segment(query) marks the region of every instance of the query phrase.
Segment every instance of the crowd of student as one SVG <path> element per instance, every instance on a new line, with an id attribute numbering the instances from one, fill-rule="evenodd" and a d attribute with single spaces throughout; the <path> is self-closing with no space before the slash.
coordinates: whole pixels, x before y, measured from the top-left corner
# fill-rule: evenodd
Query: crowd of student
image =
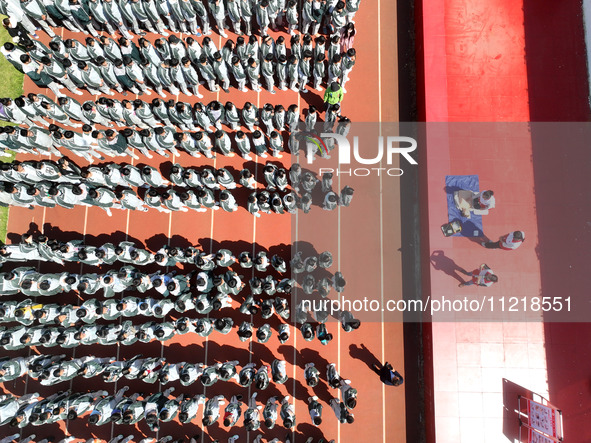
<path id="1" fill-rule="evenodd" d="M 282 105 L 273 106 L 269 103 L 258 109 L 248 101 L 240 111 L 229 101 L 225 106 L 215 100 L 205 107 L 199 102 L 192 107 L 184 102 L 163 101 L 155 98 L 149 106 L 139 99 L 132 102 L 101 98 L 96 102 L 88 101 L 81 105 L 72 98 L 59 98 L 57 104 L 42 94 L 30 94 L 13 99 L 7 98 L 0 99 L 0 118 L 23 127 L 0 127 L 0 150 L 4 156 L 7 150 L 34 154 L 62 156 L 57 148 L 67 149 L 92 163 L 96 158 L 128 156 L 138 159 L 134 149 L 151 159 L 154 152 L 162 156 L 179 155 L 179 149 L 197 158 L 203 154 L 208 158 L 214 158 L 213 150 L 231 157 L 237 152 L 246 160 L 252 159 L 251 152 L 265 159 L 269 150 L 274 157 L 281 158 L 286 139 L 290 153 L 297 154 L 301 148 L 302 138 L 307 133 L 332 132 L 342 135 L 349 133 L 350 119 L 339 115 L 339 104 L 331 105 L 325 114 L 325 120 L 321 125 L 318 119 L 318 110 L 313 106 L 308 107 L 303 124 L 297 105 L 289 105 L 287 112 Z M 94 123 L 113 127 L 112 122 L 120 126 L 131 126 L 119 130 L 107 129 L 94 129 Z M 81 132 L 65 129 L 47 121 L 43 118 L 72 127 L 81 127 Z M 235 131 L 233 138 L 222 128 L 222 124 Z M 333 144 L 327 139 L 327 149 L 332 150 Z M 172 125 L 177 125 L 183 132 L 177 132 Z M 243 131 L 240 127 L 241 123 L 249 131 Z"/>
<path id="2" fill-rule="evenodd" d="M 142 315 L 164 319 L 173 309 L 182 314 L 192 307 L 201 315 L 232 306 L 231 296 L 236 296 L 245 285 L 233 270 L 214 277 L 212 270 L 234 266 L 264 272 L 270 267 L 279 274 L 288 273 L 288 263 L 275 254 L 270 260 L 263 250 L 254 257 L 246 250 L 236 257 L 226 248 L 209 255 L 193 247 L 181 249 L 164 246 L 155 254 L 127 242 L 92 247 L 79 241 L 59 242 L 43 236 L 22 235 L 21 244 L 4 246 L 1 251 L 8 260 L 14 252 L 17 261 L 48 260 L 60 263 L 75 261 L 101 250 L 106 265 L 118 261 L 131 264 L 138 257 L 145 257 L 145 265 L 157 261 L 162 265 L 195 264 L 201 271 L 177 276 L 174 271 L 167 273 L 142 274 L 130 265 L 102 274 L 43 274 L 30 267 L 22 267 L 0 274 L 0 292 L 3 296 L 19 294 L 32 297 L 56 295 L 74 290 L 82 296 L 103 290 L 107 300 L 87 299 L 79 306 L 52 303 L 45 304 L 29 299 L 21 301 L 9 300 L 0 302 L 0 320 L 7 323 L 18 322 L 19 326 L 1 330 L 0 345 L 7 350 L 16 350 L 31 346 L 72 348 L 81 345 L 127 345 L 154 340 L 167 341 L 177 334 L 196 333 L 204 337 L 214 332 L 227 334 L 235 327 L 232 317 L 179 318 L 173 321 L 133 324 L 129 319 L 119 323 L 96 324 L 98 319 L 110 321 Z M 268 364 L 245 363 L 239 370 L 237 360 L 207 366 L 197 362 L 171 363 L 162 358 L 137 355 L 129 359 L 102 358 L 91 355 L 79 358 L 40 354 L 27 357 L 7 357 L 0 359 L 0 381 L 5 382 L 28 376 L 43 385 L 54 385 L 80 377 L 88 378 L 99 376 L 106 382 L 115 382 L 123 378 L 162 384 L 177 381 L 184 387 L 199 381 L 203 386 L 211 386 L 219 381 L 234 382 L 245 388 L 252 386 L 261 392 L 273 384 L 284 384 L 288 379 L 285 360 L 276 359 Z M 124 396 L 125 388 L 113 396 L 103 391 L 85 393 L 59 392 L 43 399 L 36 393 L 20 396 L 4 395 L 0 401 L 0 425 L 7 424 L 14 427 L 36 426 L 85 416 L 93 426 L 107 423 L 133 424 L 143 419 L 153 431 L 162 423 L 178 418 L 182 424 L 196 419 L 200 405 L 204 405 L 201 426 L 211 426 L 221 418 L 220 409 L 226 401 L 220 394 L 207 399 L 204 395 L 171 397 L 172 388 L 157 394 Z M 237 311 L 247 315 L 256 315 L 259 311 L 264 319 L 271 317 L 274 311 L 286 320 L 290 317 L 288 299 L 268 296 L 290 291 L 295 282 L 286 278 L 277 282 L 269 275 L 264 280 L 255 276 L 249 281 L 252 295 L 247 296 Z M 296 421 L 293 404 L 288 395 L 280 401 L 273 397 L 258 405 L 255 392 L 248 402 L 242 425 L 249 431 L 274 427 L 277 420 L 287 429 L 294 428 Z M 357 394 L 350 381 L 339 376 L 335 364 L 327 364 L 325 381 L 330 388 L 341 390 L 342 401 L 335 396 L 328 402 L 340 423 L 353 423 Z M 295 255 L 289 264 L 297 273 L 312 273 L 317 269 L 329 269 L 333 262 L 332 254 L 326 251 L 317 256 Z M 226 428 L 236 426 L 242 414 L 242 396 L 233 396 L 224 410 L 223 424 Z M 143 291 L 155 287 L 165 298 L 158 299 L 128 296 L 118 299 L 110 298 L 123 290 Z M 322 423 L 322 404 L 315 395 L 308 398 L 310 419 L 317 426 Z M 296 317 L 305 340 L 314 339 L 314 330 L 306 312 L 300 311 Z M 305 383 L 313 389 L 321 382 L 320 372 L 313 363 L 306 363 L 305 368 Z M 271 325 L 265 324 L 257 328 L 254 338 L 261 343 L 267 343 L 272 333 Z M 356 330 L 360 322 L 344 311 L 340 317 L 344 331 Z M 253 323 L 245 321 L 238 327 L 238 337 L 243 341 L 253 337 Z M 325 345 L 331 338 L 322 319 L 317 318 L 317 338 Z M 289 341 L 291 325 L 281 322 L 277 332 L 280 343 Z M 346 282 L 338 272 L 334 278 L 335 290 L 342 291 Z M 253 298 L 263 293 L 267 294 L 258 302 Z"/>
<path id="3" fill-rule="evenodd" d="M 166 179 L 153 166 L 107 163 L 100 166 L 81 167 L 68 158 L 62 157 L 57 162 L 49 160 L 3 163 L 0 167 L 0 202 L 4 204 L 32 208 L 36 206 L 53 207 L 57 205 L 70 209 L 79 205 L 100 207 L 110 215 L 113 208 L 146 211 L 152 207 L 162 212 L 194 210 L 198 212 L 221 208 L 230 213 L 238 210 L 238 204 L 231 191 L 239 185 L 254 191 L 247 199 L 246 209 L 259 218 L 261 213 L 295 213 L 298 208 L 308 213 L 312 205 L 312 193 L 319 183 L 323 196 L 323 209 L 334 210 L 338 205 L 349 206 L 353 196 L 354 189 L 346 185 L 339 194 L 332 190 L 332 173 L 324 173 L 321 182 L 310 170 L 303 173 L 299 164 L 293 164 L 289 171 L 268 162 L 262 171 L 267 186 L 259 188 L 252 172 L 245 167 L 236 178 L 227 168 L 184 168 L 179 164 L 173 164 Z"/>
<path id="4" fill-rule="evenodd" d="M 182 386 L 187 386 L 199 380 L 203 386 L 210 387 L 219 381 L 228 382 L 232 380 L 245 388 L 253 384 L 258 391 L 266 390 L 271 383 L 282 384 L 288 380 L 285 361 L 276 359 L 269 365 L 263 364 L 257 369 L 256 363 L 247 363 L 237 370 L 238 360 L 206 366 L 201 363 L 168 363 L 164 358 L 143 358 L 139 355 L 127 360 L 89 356 L 78 358 L 67 358 L 63 355 L 41 355 L 11 359 L 5 358 L 0 361 L 0 378 L 4 383 L 26 375 L 38 380 L 43 385 L 54 385 L 79 377 L 90 378 L 100 375 L 105 382 L 115 382 L 123 377 L 130 380 L 139 379 L 147 383 L 165 384 L 179 379 Z M 110 395 L 105 391 L 72 394 L 68 391 L 61 391 L 43 399 L 36 393 L 21 396 L 3 395 L 0 401 L 0 426 L 8 424 L 13 427 L 36 426 L 64 420 L 74 420 L 88 414 L 88 423 L 99 426 L 111 422 L 117 424 L 134 424 L 144 418 L 152 430 L 157 430 L 160 422 L 166 422 L 177 418 L 182 423 L 189 423 L 196 419 L 200 404 L 204 405 L 201 423 L 205 427 L 213 425 L 220 417 L 219 408 L 226 402 L 221 394 L 208 399 L 203 395 L 170 397 L 175 387 L 168 388 L 164 392 L 150 395 L 135 394 L 127 398 L 123 394 L 129 389 L 125 387 L 115 395 Z M 273 429 L 278 418 L 277 407 L 281 407 L 279 416 L 285 428 L 292 428 L 296 423 L 294 409 L 289 396 L 285 396 L 280 403 L 274 395 L 268 399 L 265 406 L 257 405 L 255 392 L 250 399 L 243 424 L 249 432 L 261 427 L 259 411 L 262 410 L 262 422 L 267 429 Z M 351 381 L 341 378 L 333 362 L 326 366 L 325 380 L 329 388 L 341 390 L 342 402 L 334 396 L 329 403 L 340 423 L 351 423 L 355 420 L 352 411 L 357 405 L 357 390 L 351 386 Z M 224 411 L 223 422 L 224 427 L 234 427 L 241 416 L 242 395 L 232 396 Z M 309 414 L 315 426 L 322 424 L 322 405 L 315 395 L 308 398 Z M 305 380 L 308 387 L 315 388 L 321 380 L 320 372 L 313 363 L 306 363 L 305 368 Z"/>
<path id="5" fill-rule="evenodd" d="M 253 24 L 257 25 L 260 35 L 266 36 L 270 26 L 275 32 L 283 25 L 293 35 L 300 27 L 302 33 L 342 33 L 347 24 L 354 23 L 354 17 L 359 8 L 360 0 L 305 0 L 301 5 L 295 0 L 142 0 L 132 0 L 128 2 L 119 2 L 111 0 L 62 0 L 55 2 L 47 0 L 1 0 L 0 13 L 8 16 L 4 25 L 10 28 L 12 36 L 27 35 L 37 38 L 36 31 L 41 27 L 51 38 L 56 35 L 51 27 L 62 26 L 73 32 L 81 32 L 98 36 L 98 32 L 105 31 L 112 35 L 117 31 L 122 35 L 130 39 L 135 37 L 131 34 L 144 35 L 146 31 L 168 36 L 167 30 L 192 34 L 198 37 L 202 36 L 200 24 L 205 35 L 211 35 L 211 22 L 215 22 L 219 35 L 227 37 L 225 31 L 230 25 L 236 34 L 253 35 Z"/>
<path id="6" fill-rule="evenodd" d="M 312 105 L 307 108 L 303 123 L 298 106 L 294 104 L 288 106 L 287 110 L 281 105 L 266 104 L 259 109 L 247 101 L 240 110 L 231 102 L 221 103 L 215 100 L 205 106 L 201 103 L 189 104 L 184 102 L 166 101 L 155 99 L 148 104 L 139 99 L 131 101 L 101 97 L 96 101 L 88 100 L 81 104 L 71 97 L 60 97 L 57 104 L 44 94 L 30 94 L 16 98 L 0 98 L 0 119 L 20 126 L 24 129 L 45 134 L 73 134 L 64 138 L 78 137 L 74 147 L 58 142 L 56 146 L 71 149 L 93 162 L 92 156 L 83 154 L 88 146 L 97 147 L 100 137 L 94 126 L 98 124 L 111 128 L 115 125 L 127 127 L 117 132 L 126 139 L 131 146 L 150 159 L 154 151 L 161 155 L 168 150 L 177 155 L 176 147 L 196 157 L 201 156 L 200 151 L 211 159 L 211 153 L 206 152 L 212 148 L 211 135 L 217 139 L 220 131 L 224 132 L 222 125 L 235 132 L 234 142 L 239 152 L 246 160 L 250 160 L 250 137 L 258 156 L 266 158 L 265 136 L 271 141 L 275 132 L 282 137 L 283 132 L 287 133 L 289 148 L 294 153 L 298 152 L 299 139 L 295 137 L 301 133 L 335 132 L 345 136 L 350 125 L 349 119 L 339 115 L 340 105 L 331 106 L 325 114 L 325 121 L 320 125 L 318 109 Z M 31 149 L 30 144 L 19 142 L 5 135 L 0 138 L 0 147 L 18 152 L 22 149 Z M 61 128 L 51 122 L 56 122 L 71 128 L 83 128 L 81 133 Z M 47 131 L 35 124 L 51 127 Z M 155 142 L 144 139 L 153 135 Z M 248 131 L 241 131 L 242 124 Z M 173 129 L 176 125 L 182 132 Z"/>
<path id="7" fill-rule="evenodd" d="M 233 213 L 242 205 L 252 214 L 309 212 L 313 201 L 327 211 L 350 205 L 354 190 L 348 186 L 336 193 L 329 172 L 319 177 L 295 163 L 289 168 L 267 161 L 257 174 L 246 165 L 239 172 L 227 167 L 185 167 L 176 162 L 160 171 L 152 166 L 109 162 L 93 166 L 98 159 L 127 157 L 180 156 L 183 151 L 195 158 L 240 155 L 245 160 L 300 152 L 306 133 L 335 132 L 346 136 L 351 122 L 341 114 L 340 103 L 356 59 L 354 18 L 360 0 L 129 0 L 0 0 L 0 12 L 9 16 L 2 22 L 14 40 L 0 48 L 5 58 L 41 88 L 48 88 L 58 99 L 39 93 L 0 99 L 0 119 L 19 126 L 0 127 L 0 156 L 13 152 L 52 156 L 57 160 L 17 161 L 0 165 L 0 204 L 27 207 L 97 206 L 111 216 L 111 209 L 179 211 L 218 209 Z M 145 423 L 154 432 L 165 422 L 195 423 L 204 428 L 220 424 L 228 430 L 228 443 L 237 442 L 236 427 L 262 432 L 279 424 L 289 432 L 284 441 L 289 442 L 296 423 L 294 400 L 288 396 L 257 399 L 267 388 L 287 382 L 287 361 L 274 357 L 261 363 L 216 358 L 222 363 L 170 362 L 160 357 L 136 355 L 130 358 L 103 357 L 91 350 L 85 355 L 53 355 L 47 348 L 73 348 L 85 345 L 121 346 L 170 340 L 179 335 L 237 334 L 239 340 L 266 344 L 274 334 L 285 345 L 298 328 L 305 342 L 317 339 L 325 346 L 334 338 L 327 327 L 328 311 L 307 312 L 302 303 L 290 305 L 293 290 L 326 298 L 332 290 L 340 294 L 347 285 L 341 272 L 330 273 L 333 257 L 328 251 L 307 258 L 298 253 L 289 261 L 267 252 L 219 250 L 212 253 L 193 246 L 181 248 L 165 245 L 153 252 L 128 241 L 91 245 L 79 240 L 59 241 L 40 236 L 24 235 L 20 243 L 0 246 L 0 263 L 7 270 L 0 273 L 0 347 L 8 351 L 35 349 L 40 353 L 0 358 L 0 383 L 22 378 L 47 387 L 94 376 L 108 382 L 135 380 L 162 385 L 177 382 L 183 387 L 198 383 L 207 387 L 226 381 L 256 391 L 243 402 L 242 396 L 180 394 L 175 397 L 171 388 L 155 393 L 125 395 L 126 387 L 115 393 L 62 391 L 43 397 L 29 386 L 30 395 L 0 395 L 0 425 L 22 428 L 83 418 L 91 425 Z M 313 362 L 305 364 L 305 384 L 313 391 L 306 404 L 312 424 L 321 425 L 323 406 L 330 406 L 340 424 L 353 423 L 358 392 L 338 374 L 335 363 L 327 364 L 324 378 Z M 239 109 L 231 100 L 191 103 L 178 99 L 178 94 L 202 98 L 201 84 L 211 91 L 260 90 L 326 91 L 324 111 L 311 105 L 302 113 L 297 105 L 246 104 Z M 99 266 L 99 270 L 42 272 L 37 262 Z M 345 332 L 355 331 L 361 323 L 347 310 L 334 314 Z M 171 96 L 171 100 L 116 100 L 114 93 Z M 55 26 L 92 35 L 81 39 L 56 36 Z M 118 435 L 109 443 L 151 442 L 157 439 Z M 103 97 L 81 103 L 63 92 L 82 95 L 84 90 Z M 92 164 L 83 168 L 62 154 L 68 150 Z M 212 22 L 224 40 L 219 49 L 209 36 Z M 335 392 L 317 397 L 314 391 L 325 382 Z M 20 438 L 22 443 L 36 439 L 15 434 L 2 439 L 1 443 Z M 52 38 L 47 46 L 38 40 L 39 27 Z M 291 35 L 269 36 L 268 30 L 282 27 Z M 326 157 L 335 141 L 326 140 L 327 150 L 316 153 Z M 238 34 L 235 41 L 227 38 L 226 27 Z M 163 443 L 174 440 L 168 435 L 157 440 Z M 156 38 L 147 37 L 145 31 L 161 34 Z M 250 190 L 242 199 L 240 187 Z M 253 442 L 263 443 L 260 432 Z M 248 268 L 248 277 L 239 274 Z"/>
<path id="8" fill-rule="evenodd" d="M 137 393 L 125 397 L 125 392 L 129 389 L 126 385 L 112 396 L 105 391 L 85 393 L 59 392 L 42 399 L 36 392 L 19 397 L 8 394 L 1 397 L 0 409 L 3 413 L 1 425 L 8 424 L 13 427 L 37 426 L 74 419 L 86 415 L 88 423 L 95 426 L 101 426 L 109 423 L 133 425 L 143 420 L 153 432 L 159 430 L 160 424 L 177 419 L 182 423 L 190 423 L 196 419 L 201 404 L 203 407 L 201 424 L 203 428 L 215 425 L 221 417 L 220 409 L 228 401 L 224 409 L 222 423 L 224 427 L 232 428 L 238 426 L 238 421 L 242 417 L 242 426 L 250 432 L 262 429 L 261 423 L 268 429 L 273 429 L 279 419 L 282 426 L 287 429 L 293 428 L 296 424 L 295 410 L 289 396 L 285 396 L 279 401 L 274 395 L 261 405 L 256 402 L 258 392 L 253 393 L 248 401 L 246 411 L 242 412 L 242 395 L 234 395 L 227 401 L 222 394 L 207 399 L 202 393 L 191 397 L 181 394 L 175 397 L 171 395 L 175 388 L 171 387 L 162 392 L 149 395 Z M 337 387 L 342 391 L 345 401 L 334 398 L 330 401 L 330 406 L 340 423 L 351 423 L 355 420 L 351 410 L 356 404 L 356 390 L 350 386 L 350 382 L 339 378 Z M 315 395 L 308 399 L 310 415 L 314 424 L 319 426 L 322 421 L 322 406 Z M 236 436 L 229 441 L 236 441 Z"/>
<path id="9" fill-rule="evenodd" d="M 6 42 L 1 51 L 9 62 L 26 75 L 39 87 L 48 88 L 60 98 L 65 95 L 60 91 L 65 88 L 80 96 L 83 88 L 94 95 L 132 92 L 139 95 L 156 93 L 164 98 L 169 94 L 174 96 L 180 93 L 201 98 L 200 85 L 205 82 L 210 91 L 219 91 L 220 87 L 228 94 L 231 85 L 245 93 L 247 82 L 254 91 L 260 91 L 262 82 L 273 95 L 276 86 L 283 91 L 289 89 L 306 93 L 308 84 L 318 91 L 338 81 L 344 89 L 356 61 L 356 50 L 351 46 L 355 31 L 352 24 L 341 33 L 327 37 L 319 36 L 315 39 L 309 34 L 291 36 L 288 46 L 283 35 L 275 39 L 267 34 L 260 43 L 254 35 L 247 39 L 241 36 L 235 41 L 227 40 L 222 48 L 218 48 L 208 36 L 199 42 L 192 37 L 182 40 L 175 35 L 155 40 L 154 44 L 142 37 L 137 44 L 123 36 L 116 41 L 106 35 L 99 38 L 88 37 L 83 43 L 75 39 L 53 38 L 48 46 L 26 37 L 19 39 L 18 44 Z"/>

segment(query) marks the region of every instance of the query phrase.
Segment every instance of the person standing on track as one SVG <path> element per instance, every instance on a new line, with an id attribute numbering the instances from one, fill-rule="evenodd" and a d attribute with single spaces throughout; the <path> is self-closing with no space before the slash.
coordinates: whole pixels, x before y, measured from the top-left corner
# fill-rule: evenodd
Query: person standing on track
<path id="1" fill-rule="evenodd" d="M 515 231 L 500 237 L 499 241 L 493 242 L 490 241 L 486 242 L 482 242 L 481 245 L 489 249 L 493 249 L 514 250 L 521 246 L 525 238 L 525 235 L 523 231 Z"/>
<path id="2" fill-rule="evenodd" d="M 325 106 L 325 110 L 328 111 L 333 105 L 338 104 L 343 100 L 344 90 L 340 84 L 335 81 L 331 83 L 329 87 L 326 90 L 324 97 Z"/>
<path id="3" fill-rule="evenodd" d="M 387 385 L 392 386 L 398 386 L 404 383 L 403 377 L 397 372 L 399 371 L 394 370 L 391 364 L 386 362 L 380 368 L 377 364 L 373 364 L 373 368 L 379 375 L 382 382 Z"/>

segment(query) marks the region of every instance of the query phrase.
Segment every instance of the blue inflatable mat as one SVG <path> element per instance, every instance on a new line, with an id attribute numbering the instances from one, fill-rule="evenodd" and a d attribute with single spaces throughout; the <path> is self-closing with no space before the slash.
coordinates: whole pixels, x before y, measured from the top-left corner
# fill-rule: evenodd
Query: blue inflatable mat
<path id="1" fill-rule="evenodd" d="M 482 216 L 478 215 L 472 213 L 470 219 L 463 217 L 460 211 L 456 208 L 454 200 L 454 192 L 461 190 L 470 190 L 475 192 L 479 192 L 479 180 L 477 175 L 466 175 L 462 176 L 446 176 L 445 182 L 446 186 L 446 192 L 448 212 L 448 218 L 449 222 L 456 220 L 460 220 L 462 227 L 462 231 L 453 236 L 480 237 L 484 235 L 483 229 Z"/>

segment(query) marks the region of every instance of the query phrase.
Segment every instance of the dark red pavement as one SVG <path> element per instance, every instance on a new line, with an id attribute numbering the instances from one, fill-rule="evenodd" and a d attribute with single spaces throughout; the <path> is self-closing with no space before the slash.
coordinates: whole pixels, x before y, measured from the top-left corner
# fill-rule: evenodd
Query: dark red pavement
<path id="1" fill-rule="evenodd" d="M 571 296 L 580 303 L 588 297 L 583 275 L 591 262 L 588 250 L 589 234 L 583 223 L 589 219 L 589 204 L 583 204 L 571 189 L 586 188 L 590 171 L 585 142 L 563 143 L 560 148 L 549 149 L 549 129 L 514 127 L 503 135 L 502 125 L 490 125 L 487 132 L 468 125 L 429 125 L 426 131 L 427 150 L 423 151 L 422 187 L 423 205 L 423 287 L 432 297 L 535 296 Z M 469 1 L 423 2 L 418 12 L 420 34 L 418 38 L 419 97 L 424 100 L 422 110 L 426 122 L 470 122 L 587 121 L 589 113 L 587 78 L 581 4 L 573 0 L 561 4 L 528 1 L 520 2 L 481 2 Z M 432 351 L 434 367 L 428 389 L 434 400 L 430 408 L 429 441 L 507 441 L 515 437 L 514 414 L 503 414 L 502 377 L 546 396 L 564 412 L 566 440 L 589 442 L 588 357 L 591 350 L 587 340 L 574 342 L 574 336 L 587 337 L 589 323 L 434 323 L 424 336 L 426 349 Z M 492 238 L 517 228 L 526 230 L 527 242 L 516 252 L 488 251 L 464 238 L 444 239 L 438 227 L 447 219 L 442 185 L 445 174 L 479 174 L 481 187 L 495 190 L 498 206 L 484 219 L 485 233 Z M 500 275 L 500 282 L 493 288 L 464 291 L 456 288 L 457 281 L 445 272 L 445 266 L 430 267 L 429 259 L 436 250 L 451 266 L 474 267 L 485 261 Z M 555 135 L 574 133 L 562 126 Z M 546 322 L 559 317 L 544 315 Z M 504 406 L 512 411 L 511 401 Z"/>

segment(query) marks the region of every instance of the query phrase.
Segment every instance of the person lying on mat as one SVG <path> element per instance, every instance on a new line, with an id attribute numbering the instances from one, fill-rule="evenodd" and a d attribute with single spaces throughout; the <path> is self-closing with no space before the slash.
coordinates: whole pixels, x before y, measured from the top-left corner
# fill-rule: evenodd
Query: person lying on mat
<path id="1" fill-rule="evenodd" d="M 493 190 L 487 190 L 480 192 L 476 192 L 468 190 L 454 191 L 454 199 L 456 207 L 459 209 L 464 217 L 470 218 L 472 212 L 478 215 L 487 215 L 489 210 L 495 207 L 495 200 Z"/>
<path id="2" fill-rule="evenodd" d="M 462 273 L 471 277 L 470 281 L 460 283 L 459 287 L 474 285 L 489 287 L 498 281 L 498 276 L 494 274 L 492 270 L 489 266 L 485 264 L 481 264 L 479 268 L 471 272 L 461 270 Z"/>

